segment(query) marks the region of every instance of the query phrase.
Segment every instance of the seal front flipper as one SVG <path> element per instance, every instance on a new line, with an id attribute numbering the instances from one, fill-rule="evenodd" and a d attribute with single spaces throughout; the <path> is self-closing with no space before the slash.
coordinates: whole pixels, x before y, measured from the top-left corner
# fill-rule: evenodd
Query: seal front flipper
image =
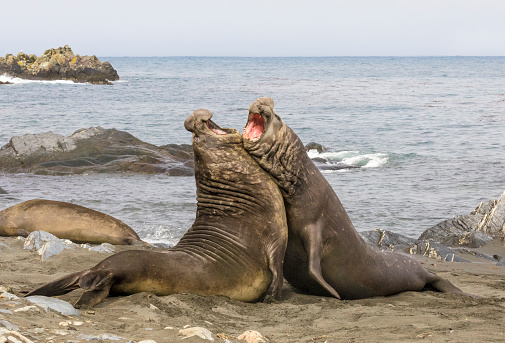
<path id="1" fill-rule="evenodd" d="M 321 265 L 321 258 L 320 254 L 322 250 L 322 239 L 321 234 L 322 230 L 315 225 L 308 225 L 306 228 L 306 247 L 308 259 L 308 272 L 310 277 L 317 282 L 332 295 L 337 299 L 341 299 L 341 298 L 337 291 L 331 286 L 326 282 L 322 274 Z"/>
<path id="2" fill-rule="evenodd" d="M 91 308 L 99 303 L 109 295 L 110 289 L 113 283 L 113 275 L 112 271 L 106 270 L 92 270 L 94 271 L 89 271 L 82 275 L 79 281 L 79 286 L 83 289 L 87 290 L 87 292 L 83 293 L 79 299 L 74 305 L 76 308 L 87 307 Z"/>
<path id="3" fill-rule="evenodd" d="M 269 268 L 272 274 L 272 281 L 270 286 L 263 301 L 269 303 L 275 300 L 280 300 L 282 293 L 282 288 L 284 280 L 283 273 L 283 267 L 284 253 L 286 249 L 287 239 L 284 239 L 274 244 L 270 251 L 268 255 Z"/>

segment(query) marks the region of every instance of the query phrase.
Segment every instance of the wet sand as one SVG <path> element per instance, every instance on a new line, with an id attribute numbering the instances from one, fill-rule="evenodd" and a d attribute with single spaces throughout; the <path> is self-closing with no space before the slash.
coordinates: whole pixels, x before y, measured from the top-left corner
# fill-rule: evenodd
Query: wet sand
<path id="1" fill-rule="evenodd" d="M 392 296 L 350 301 L 300 294 L 285 285 L 282 299 L 275 303 L 243 303 L 219 296 L 207 297 L 194 294 L 179 294 L 168 296 L 160 296 L 144 293 L 120 297 L 109 297 L 92 310 L 80 310 L 80 317 L 67 317 L 51 310 L 46 311 L 38 307 L 24 299 L 10 299 L 0 296 L 0 337 L 9 335 L 1 332 L 8 323 L 17 326 L 19 334 L 34 342 L 84 342 L 99 338 L 102 342 L 137 342 L 148 339 L 157 342 L 205 342 L 201 337 L 184 338 L 178 331 L 188 325 L 209 329 L 215 342 L 245 342 L 236 338 L 247 330 L 256 330 L 272 342 L 415 342 L 424 340 L 430 342 L 505 342 L 505 267 L 481 260 L 471 263 L 441 262 L 427 257 L 416 257 L 430 270 L 448 279 L 466 292 L 482 296 L 478 299 L 457 295 L 430 292 L 407 292 Z M 0 285 L 19 297 L 36 286 L 67 274 L 88 268 L 110 255 L 81 249 L 65 251 L 44 261 L 34 252 L 23 249 L 23 241 L 13 237 L 0 237 Z M 503 245 L 496 241 L 480 249 L 485 252 L 505 256 Z M 78 290 L 57 298 L 73 303 L 77 300 L 82 291 Z M 115 246 L 116 252 L 135 247 Z"/>

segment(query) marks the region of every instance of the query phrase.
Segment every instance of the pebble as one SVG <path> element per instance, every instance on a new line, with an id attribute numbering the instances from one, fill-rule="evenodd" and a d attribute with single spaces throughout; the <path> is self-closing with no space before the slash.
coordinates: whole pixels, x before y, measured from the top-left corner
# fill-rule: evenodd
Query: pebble
<path id="1" fill-rule="evenodd" d="M 212 334 L 208 329 L 200 327 L 190 327 L 183 329 L 179 330 L 179 333 L 187 338 L 195 336 L 202 338 L 206 340 L 214 341 L 214 337 L 213 339 Z"/>
<path id="2" fill-rule="evenodd" d="M 267 342 L 266 338 L 259 332 L 254 330 L 248 330 L 243 333 L 243 334 L 236 338 L 239 340 L 244 340 L 248 343 L 263 343 Z"/>

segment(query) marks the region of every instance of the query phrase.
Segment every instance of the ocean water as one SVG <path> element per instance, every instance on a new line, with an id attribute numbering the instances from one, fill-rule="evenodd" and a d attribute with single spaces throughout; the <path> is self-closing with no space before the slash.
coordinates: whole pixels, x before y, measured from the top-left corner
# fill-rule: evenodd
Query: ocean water
<path id="1" fill-rule="evenodd" d="M 310 150 L 311 157 L 324 157 L 331 163 L 343 163 L 361 167 L 355 169 L 323 172 L 338 195 L 358 231 L 380 228 L 415 237 L 431 226 L 458 214 L 468 214 L 483 200 L 498 198 L 505 188 L 505 57 L 390 57 L 280 58 L 242 58 L 170 57 L 135 58 L 101 57 L 101 61 L 109 60 L 121 77 L 111 87 L 67 82 L 33 82 L 0 76 L 0 81 L 12 81 L 14 85 L 0 85 L 0 146 L 6 144 L 12 136 L 50 131 L 68 135 L 81 128 L 99 126 L 127 131 L 140 139 L 153 144 L 190 143 L 192 135 L 183 128 L 184 119 L 195 109 L 208 108 L 215 114 L 213 120 L 221 126 L 242 129 L 246 123 L 248 106 L 258 97 L 269 96 L 274 99 L 276 111 L 306 144 L 313 141 L 324 145 L 328 150 L 320 154 Z M 193 223 L 196 207 L 194 178 L 128 174 L 57 176 L 39 176 L 27 174 L 0 174 L 0 184 L 9 194 L 0 196 L 0 210 L 35 197 L 72 202 L 110 214 L 131 226 L 147 241 L 174 244 Z"/>

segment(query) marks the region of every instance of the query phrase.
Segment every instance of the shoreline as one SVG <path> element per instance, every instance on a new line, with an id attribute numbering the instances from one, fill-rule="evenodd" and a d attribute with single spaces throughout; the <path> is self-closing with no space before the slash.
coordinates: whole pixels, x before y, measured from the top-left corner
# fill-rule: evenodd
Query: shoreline
<path id="1" fill-rule="evenodd" d="M 426 338 L 433 342 L 446 341 L 464 342 L 473 341 L 501 342 L 505 337 L 503 322 L 505 318 L 505 267 L 483 262 L 444 262 L 413 254 L 426 268 L 446 278 L 466 292 L 482 296 L 480 300 L 458 295 L 433 292 L 405 292 L 393 296 L 343 301 L 332 298 L 299 294 L 285 283 L 281 300 L 273 303 L 243 303 L 220 296 L 202 296 L 195 294 L 179 294 L 164 296 L 141 293 L 128 296 L 110 297 L 91 310 L 80 309 L 80 317 L 63 316 L 52 310 L 45 311 L 22 297 L 23 293 L 38 285 L 69 273 L 89 268 L 110 255 L 82 249 L 67 250 L 44 261 L 34 252 L 22 249 L 23 241 L 15 237 L 0 237 L 0 267 L 2 271 L 0 285 L 19 297 L 12 300 L 0 295 L 0 333 L 8 323 L 18 328 L 17 332 L 35 342 L 79 342 L 98 339 L 120 342 L 137 342 L 149 339 L 159 343 L 177 341 L 184 337 L 178 332 L 186 326 L 207 328 L 216 342 L 236 342 L 242 342 L 236 338 L 247 330 L 256 330 L 272 342 L 344 342 L 372 341 L 411 342 Z M 78 299 L 82 291 L 77 290 L 57 298 L 73 303 Z M 114 246 L 115 252 L 137 248 L 126 246 Z M 194 337 L 182 340 L 188 342 L 203 342 L 203 338 Z M 505 254 L 505 249 L 502 245 L 499 253 Z"/>

